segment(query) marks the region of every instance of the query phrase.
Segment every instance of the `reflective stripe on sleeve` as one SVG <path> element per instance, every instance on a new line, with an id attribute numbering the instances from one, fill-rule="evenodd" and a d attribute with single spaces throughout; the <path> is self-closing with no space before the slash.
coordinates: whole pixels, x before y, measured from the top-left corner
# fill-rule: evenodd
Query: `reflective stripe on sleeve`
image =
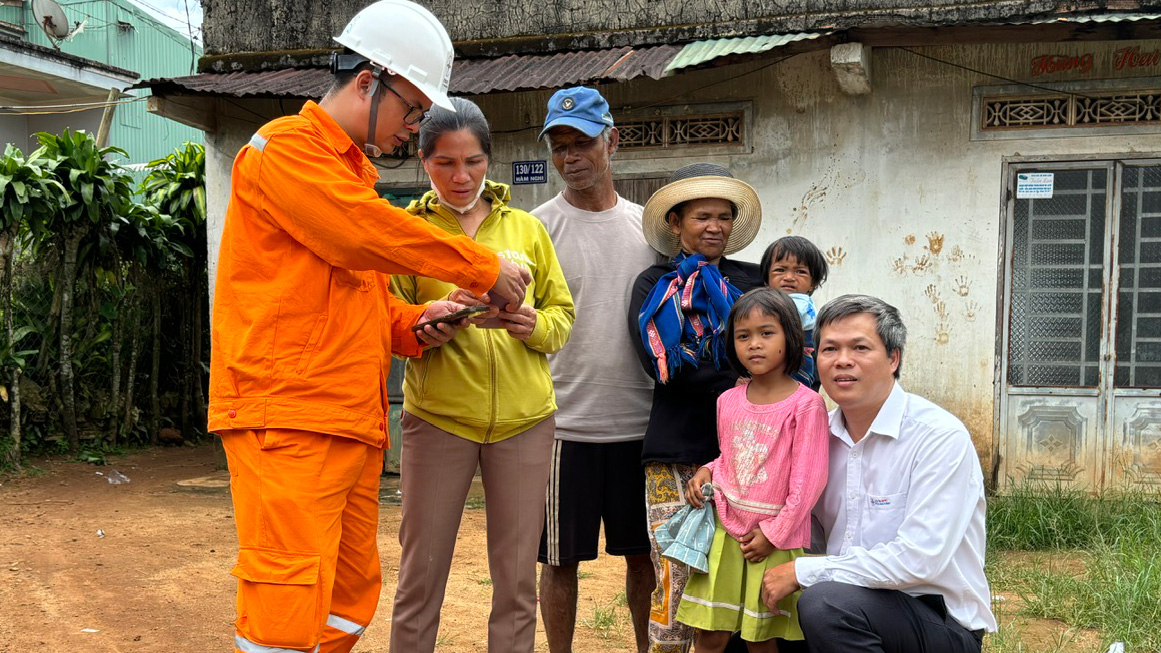
<path id="1" fill-rule="evenodd" d="M 236 634 L 235 639 L 235 645 L 237 649 L 243 653 L 301 653 L 290 649 L 263 646 L 254 643 Z M 319 649 L 318 644 L 312 649 L 311 653 L 318 653 Z"/>
<path id="2" fill-rule="evenodd" d="M 361 636 L 365 631 L 365 627 L 346 619 L 336 615 L 330 614 L 325 625 L 350 635 L 357 636 Z"/>
<path id="3" fill-rule="evenodd" d="M 267 139 L 256 133 L 255 133 L 250 140 L 249 143 L 250 146 L 260 151 L 263 151 L 268 142 Z"/>

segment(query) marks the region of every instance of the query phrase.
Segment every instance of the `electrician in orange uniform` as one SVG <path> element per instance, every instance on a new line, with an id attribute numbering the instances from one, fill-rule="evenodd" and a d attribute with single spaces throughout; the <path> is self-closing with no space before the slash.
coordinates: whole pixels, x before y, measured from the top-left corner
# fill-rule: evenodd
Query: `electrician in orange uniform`
<path id="1" fill-rule="evenodd" d="M 373 187 L 379 175 L 368 159 L 407 141 L 433 102 L 451 110 L 447 92 L 454 51 L 445 29 L 429 11 L 406 0 L 380 0 L 359 12 L 336 39 L 347 51 L 334 57 L 335 85 L 319 103 L 308 102 L 298 114 L 263 125 L 236 158 L 219 259 L 213 316 L 209 429 L 220 435 L 227 454 L 239 544 L 235 650 L 244 653 L 349 652 L 373 617 L 382 585 L 376 539 L 382 448 L 387 445 L 385 384 L 392 354 L 417 357 L 424 347 L 445 344 L 463 324 L 443 324 L 412 333 L 411 326 L 463 308 L 451 300 L 411 307 L 389 294 L 387 274 L 421 275 L 452 283 L 479 295 L 492 290 L 520 307 L 531 275 L 468 238 L 449 234 L 379 199 Z"/>

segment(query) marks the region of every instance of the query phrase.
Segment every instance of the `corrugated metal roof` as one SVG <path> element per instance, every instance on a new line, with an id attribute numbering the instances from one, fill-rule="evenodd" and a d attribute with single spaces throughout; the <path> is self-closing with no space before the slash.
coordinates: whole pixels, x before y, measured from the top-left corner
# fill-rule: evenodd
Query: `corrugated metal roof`
<path id="1" fill-rule="evenodd" d="M 511 55 L 493 59 L 465 60 L 455 62 L 453 70 L 450 90 L 454 93 L 477 94 L 486 93 L 492 90 L 509 91 L 520 89 L 532 89 L 568 85 L 580 80 L 590 80 L 600 78 L 621 59 L 633 52 L 631 47 L 594 51 L 566 52 L 543 56 Z"/>
<path id="2" fill-rule="evenodd" d="M 240 97 L 309 98 L 321 98 L 334 80 L 328 68 L 291 68 L 282 70 L 254 72 L 208 73 L 165 79 L 148 80 L 139 84 L 134 88 L 152 88 L 156 96 L 159 91 L 166 92 L 200 93 Z"/>
<path id="3" fill-rule="evenodd" d="M 670 72 L 704 63 L 717 58 L 730 55 L 759 53 L 800 41 L 814 39 L 824 35 L 821 33 L 797 33 L 793 34 L 768 35 L 733 38 L 713 39 L 686 44 L 666 67 L 665 72 Z"/>
<path id="4" fill-rule="evenodd" d="M 565 52 L 548 55 L 512 55 L 495 59 L 457 60 L 452 75 L 450 92 L 464 94 L 481 94 L 496 90 L 507 91 L 552 88 L 608 79 L 626 80 L 644 75 L 657 79 L 664 75 L 666 65 L 682 48 L 666 45 L 636 49 L 629 47 L 592 51 Z"/>
<path id="5" fill-rule="evenodd" d="M 1076 14 L 1030 18 L 1021 18 L 1004 21 L 998 24 L 1014 25 L 1037 24 L 1048 24 L 1064 22 L 1083 23 L 1109 23 L 1132 22 L 1147 20 L 1156 20 L 1161 19 L 1161 14 L 1127 13 L 1101 13 L 1097 14 Z"/>
<path id="6" fill-rule="evenodd" d="M 605 50 L 557 53 L 549 55 L 512 55 L 494 59 L 456 60 L 449 89 L 452 94 L 482 94 L 494 91 L 508 91 L 553 88 L 610 79 L 622 81 L 642 76 L 658 79 L 665 74 L 666 65 L 682 49 L 678 46 L 665 45 L 638 49 L 627 47 Z M 274 71 L 221 73 L 206 73 L 198 75 L 146 81 L 138 86 L 154 88 L 156 92 L 187 92 L 243 97 L 318 98 L 329 88 L 332 78 L 329 70 L 321 68 L 294 68 Z"/>

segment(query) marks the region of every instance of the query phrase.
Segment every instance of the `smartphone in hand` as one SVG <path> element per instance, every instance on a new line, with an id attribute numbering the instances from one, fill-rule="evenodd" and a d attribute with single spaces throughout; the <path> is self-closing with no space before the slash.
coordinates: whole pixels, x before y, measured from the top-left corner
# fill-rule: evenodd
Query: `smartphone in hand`
<path id="1" fill-rule="evenodd" d="M 480 314 L 491 310 L 491 307 L 486 305 L 478 305 L 464 308 L 458 311 L 427 321 L 418 323 L 411 327 L 411 331 L 417 332 L 429 325 L 436 325 L 445 323 L 454 322 Z"/>
<path id="2" fill-rule="evenodd" d="M 506 312 L 510 300 L 492 291 L 488 293 L 490 301 L 490 307 L 496 307 L 502 312 Z M 497 316 L 485 319 L 484 321 L 476 325 L 477 328 L 492 329 L 502 329 L 506 328 L 506 321 Z"/>

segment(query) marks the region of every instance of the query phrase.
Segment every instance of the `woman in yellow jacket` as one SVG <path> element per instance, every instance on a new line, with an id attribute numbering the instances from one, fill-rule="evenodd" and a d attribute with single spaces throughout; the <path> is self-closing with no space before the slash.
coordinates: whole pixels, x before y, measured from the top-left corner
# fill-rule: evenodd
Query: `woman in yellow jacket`
<path id="1" fill-rule="evenodd" d="M 574 319 L 573 301 L 546 229 L 531 214 L 509 207 L 508 186 L 484 180 L 492 148 L 489 127 L 480 109 L 472 102 L 454 97 L 455 113 L 434 107 L 419 132 L 420 158 L 434 188 L 407 210 L 452 234 L 464 234 L 532 272 L 524 306 L 514 313 L 491 311 L 491 318 L 460 330 L 452 340 L 408 361 L 405 374 L 401 480 L 403 499 L 400 539 L 402 553 L 392 621 L 391 650 L 397 653 L 426 653 L 434 650 L 441 607 L 466 496 L 478 464 L 481 470 L 486 502 L 488 553 L 493 593 L 487 648 L 493 653 L 531 653 L 534 645 L 536 614 L 536 566 L 556 408 L 547 355 L 559 351 L 568 340 Z M 479 304 L 481 299 L 448 283 L 415 276 L 395 276 L 390 290 L 406 303 L 423 304 L 453 296 L 466 304 Z"/>

